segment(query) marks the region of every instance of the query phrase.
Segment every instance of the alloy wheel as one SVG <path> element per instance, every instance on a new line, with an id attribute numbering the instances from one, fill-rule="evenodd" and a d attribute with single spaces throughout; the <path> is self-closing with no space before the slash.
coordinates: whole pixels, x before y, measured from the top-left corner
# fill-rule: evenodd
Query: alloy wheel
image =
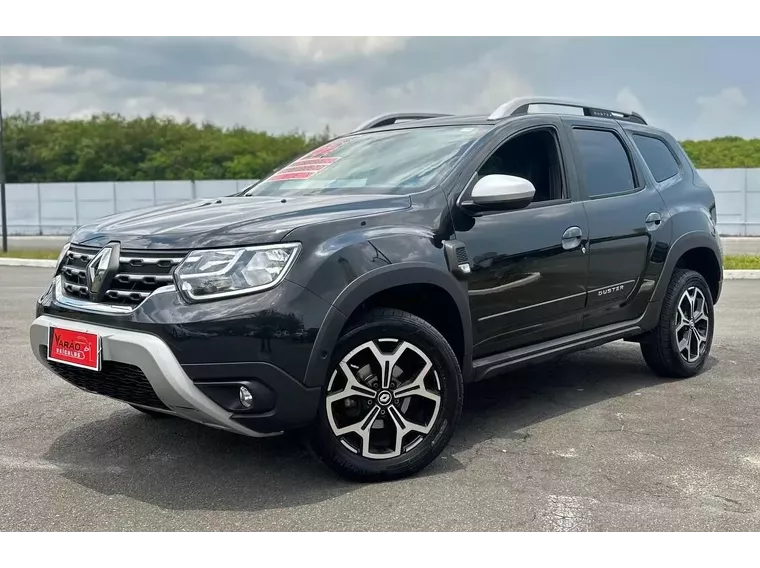
<path id="1" fill-rule="evenodd" d="M 369 459 L 387 459 L 397 457 L 415 448 L 431 430 L 440 412 L 442 396 L 440 379 L 429 357 L 420 349 L 411 343 L 399 339 L 385 338 L 366 342 L 353 349 L 339 362 L 330 379 L 325 400 L 328 421 L 333 433 L 347 449 Z"/>
<path id="2" fill-rule="evenodd" d="M 689 363 L 694 363 L 704 354 L 707 343 L 710 321 L 707 311 L 707 303 L 702 291 L 697 286 L 691 286 L 684 291 L 679 300 L 677 309 L 675 329 L 676 338 L 679 354 Z"/>

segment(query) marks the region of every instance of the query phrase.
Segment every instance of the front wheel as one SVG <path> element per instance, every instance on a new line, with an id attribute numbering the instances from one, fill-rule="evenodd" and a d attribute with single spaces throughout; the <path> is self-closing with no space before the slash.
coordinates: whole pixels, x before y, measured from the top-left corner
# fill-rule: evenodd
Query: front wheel
<path id="1" fill-rule="evenodd" d="M 359 481 L 378 481 L 395 479 L 412 475 L 432 462 L 448 443 L 461 414 L 463 394 L 463 380 L 459 364 L 453 350 L 441 334 L 427 322 L 409 313 L 393 309 L 375 309 L 368 313 L 343 333 L 336 347 L 312 439 L 312 446 L 323 461 L 342 476 Z"/>
<path id="2" fill-rule="evenodd" d="M 660 376 L 675 378 L 684 378 L 694 376 L 702 370 L 709 355 L 714 331 L 714 310 L 711 292 L 704 278 L 696 271 L 679 269 L 674 272 L 666 292 L 658 325 L 641 343 L 641 351 L 648 366 Z"/>

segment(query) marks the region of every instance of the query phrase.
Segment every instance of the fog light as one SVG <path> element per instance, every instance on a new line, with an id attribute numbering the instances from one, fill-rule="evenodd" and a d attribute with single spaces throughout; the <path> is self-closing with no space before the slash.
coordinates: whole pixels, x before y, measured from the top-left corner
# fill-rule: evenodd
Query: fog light
<path id="1" fill-rule="evenodd" d="M 241 386 L 239 390 L 239 399 L 241 404 L 246 408 L 250 408 L 253 404 L 253 397 L 250 391 L 245 387 Z"/>

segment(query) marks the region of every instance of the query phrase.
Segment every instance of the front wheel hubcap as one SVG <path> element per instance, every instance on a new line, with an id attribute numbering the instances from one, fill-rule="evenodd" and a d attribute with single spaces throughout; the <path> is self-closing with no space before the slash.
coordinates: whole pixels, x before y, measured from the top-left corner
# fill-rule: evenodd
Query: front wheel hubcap
<path id="1" fill-rule="evenodd" d="M 677 346 L 681 357 L 689 363 L 693 363 L 699 360 L 704 354 L 706 349 L 710 323 L 707 304 L 704 294 L 699 288 L 693 286 L 686 289 L 679 299 L 676 316 L 675 331 Z"/>
<path id="2" fill-rule="evenodd" d="M 345 447 L 357 454 L 369 459 L 387 459 L 396 457 L 416 447 L 431 430 L 439 415 L 442 397 L 440 379 L 429 357 L 420 349 L 407 341 L 388 338 L 366 342 L 352 350 L 341 360 L 331 376 L 325 401 L 327 418 L 333 433 Z"/>

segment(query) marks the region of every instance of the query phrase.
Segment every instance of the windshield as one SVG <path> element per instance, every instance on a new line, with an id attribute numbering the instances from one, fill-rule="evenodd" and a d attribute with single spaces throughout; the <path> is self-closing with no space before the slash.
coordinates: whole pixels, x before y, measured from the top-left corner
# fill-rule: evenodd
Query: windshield
<path id="1" fill-rule="evenodd" d="M 470 145 L 492 127 L 490 125 L 474 126 L 448 126 L 366 133 L 335 140 L 320 147 L 280 169 L 243 194 L 247 196 L 275 195 L 280 196 L 340 193 L 405 194 L 419 191 L 430 187 L 447 174 Z"/>

